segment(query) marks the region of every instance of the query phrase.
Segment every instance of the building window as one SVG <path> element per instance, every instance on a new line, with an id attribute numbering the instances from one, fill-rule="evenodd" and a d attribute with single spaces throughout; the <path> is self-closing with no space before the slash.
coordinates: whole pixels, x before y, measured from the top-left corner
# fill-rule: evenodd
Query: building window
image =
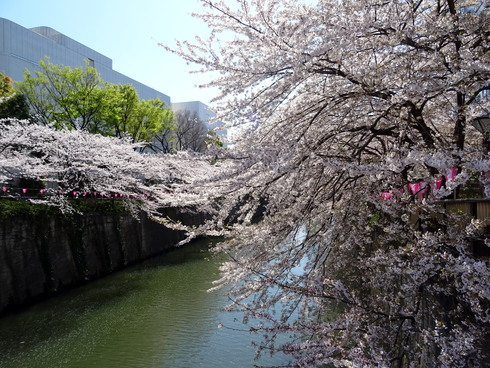
<path id="1" fill-rule="evenodd" d="M 89 58 L 87 58 L 87 65 L 91 67 L 94 67 L 94 60 Z"/>

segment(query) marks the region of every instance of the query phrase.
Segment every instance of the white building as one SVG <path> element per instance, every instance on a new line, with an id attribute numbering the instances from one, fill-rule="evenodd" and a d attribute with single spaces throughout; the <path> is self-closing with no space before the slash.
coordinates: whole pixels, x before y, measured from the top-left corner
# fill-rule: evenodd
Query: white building
<path id="1" fill-rule="evenodd" d="M 200 120 L 201 120 L 207 124 L 210 129 L 210 121 L 217 115 L 212 111 L 211 111 L 207 105 L 199 101 L 189 101 L 187 102 L 180 102 L 172 103 L 172 110 L 175 112 L 187 110 L 193 113 L 196 113 Z"/>

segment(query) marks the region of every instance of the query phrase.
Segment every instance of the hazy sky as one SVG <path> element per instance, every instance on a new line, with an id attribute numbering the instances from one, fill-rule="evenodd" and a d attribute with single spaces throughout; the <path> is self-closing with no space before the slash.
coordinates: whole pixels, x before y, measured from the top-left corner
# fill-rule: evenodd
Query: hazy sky
<path id="1" fill-rule="evenodd" d="M 207 35 L 207 27 L 199 20 L 191 17 L 191 12 L 199 12 L 203 9 L 198 0 L 76 0 L 0 0 L 0 17 L 6 18 L 24 27 L 47 26 L 52 28 L 108 57 L 113 60 L 113 69 L 162 92 L 170 96 L 173 102 L 200 100 L 207 104 L 216 92 L 196 87 L 210 77 L 188 73 L 192 68 L 179 58 L 157 46 L 157 41 L 173 45 L 176 39 L 193 39 L 195 35 Z"/>

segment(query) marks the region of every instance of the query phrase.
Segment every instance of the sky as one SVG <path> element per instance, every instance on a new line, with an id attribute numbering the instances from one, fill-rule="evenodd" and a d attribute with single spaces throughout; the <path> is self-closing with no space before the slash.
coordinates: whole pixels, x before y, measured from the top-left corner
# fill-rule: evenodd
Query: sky
<path id="1" fill-rule="evenodd" d="M 175 45 L 175 40 L 193 40 L 196 35 L 206 36 L 209 30 L 202 21 L 191 16 L 191 12 L 199 12 L 204 9 L 198 0 L 74 0 L 0 0 L 0 16 L 27 28 L 42 26 L 50 27 L 112 59 L 113 69 L 170 96 L 172 102 L 199 101 L 209 104 L 216 91 L 197 87 L 211 78 L 210 76 L 189 73 L 195 66 L 187 65 L 185 61 L 157 46 L 158 42 Z"/>

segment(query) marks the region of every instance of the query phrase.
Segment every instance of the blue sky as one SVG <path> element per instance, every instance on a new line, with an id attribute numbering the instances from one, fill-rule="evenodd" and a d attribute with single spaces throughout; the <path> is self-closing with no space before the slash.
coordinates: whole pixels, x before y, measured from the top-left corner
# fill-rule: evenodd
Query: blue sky
<path id="1" fill-rule="evenodd" d="M 191 16 L 191 12 L 199 12 L 203 9 L 198 0 L 83 0 L 0 0 L 0 17 L 6 18 L 24 27 L 48 26 L 105 55 L 113 60 L 113 68 L 122 73 L 170 96 L 173 102 L 191 101 L 197 100 L 208 103 L 216 92 L 196 87 L 211 78 L 204 75 L 190 74 L 191 67 L 179 58 L 157 46 L 157 41 L 173 45 L 176 39 L 193 39 L 195 35 L 205 36 L 208 32 L 207 27 L 199 20 Z"/>

